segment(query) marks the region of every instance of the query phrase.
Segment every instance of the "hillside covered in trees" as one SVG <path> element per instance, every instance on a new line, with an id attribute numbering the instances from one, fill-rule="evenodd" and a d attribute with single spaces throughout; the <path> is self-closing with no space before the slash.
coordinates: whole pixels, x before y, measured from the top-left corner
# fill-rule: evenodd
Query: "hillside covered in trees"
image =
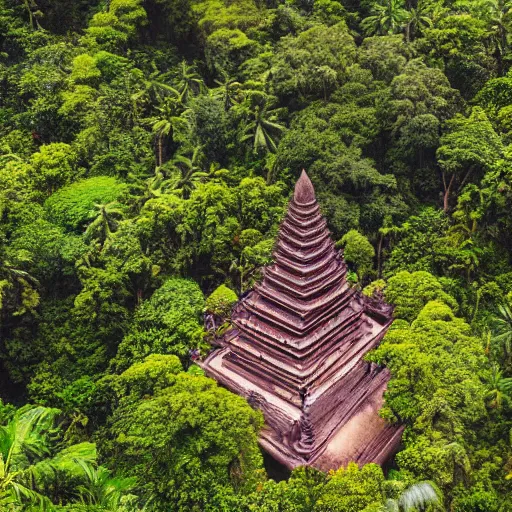
<path id="1" fill-rule="evenodd" d="M 511 512 L 512 503 L 512 1 L 503 0 L 0 0 L 0 507 L 1 511 L 132 512 L 204 511 L 255 512 L 345 512 L 422 509 L 459 512 Z M 190 361 L 191 350 L 206 354 L 213 333 L 205 331 L 203 316 L 215 319 L 218 334 L 227 328 L 231 305 L 260 278 L 259 269 L 270 261 L 275 237 L 293 186 L 303 167 L 308 171 L 332 233 L 350 267 L 350 281 L 370 295 L 378 291 L 395 307 L 395 321 L 381 345 L 367 359 L 387 366 L 392 374 L 381 415 L 406 426 L 401 449 L 388 467 L 351 465 L 328 474 L 301 467 L 280 483 L 268 477 L 256 439 L 264 418 L 241 398 L 218 386 Z"/>

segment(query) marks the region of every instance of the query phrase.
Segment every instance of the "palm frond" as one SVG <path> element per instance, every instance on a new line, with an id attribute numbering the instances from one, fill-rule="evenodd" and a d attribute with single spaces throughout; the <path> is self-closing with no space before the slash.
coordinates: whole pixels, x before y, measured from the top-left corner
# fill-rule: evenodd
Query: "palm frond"
<path id="1" fill-rule="evenodd" d="M 23 469 L 27 464 L 27 456 L 30 456 L 39 458 L 48 454 L 47 437 L 53 429 L 55 420 L 60 411 L 56 409 L 41 407 L 34 407 L 27 410 L 22 408 L 8 425 L 0 429 L 0 445 L 4 445 L 6 441 L 6 435 L 11 443 L 9 453 L 6 459 L 6 467 L 9 472 L 11 469 L 18 470 Z"/>
<path id="2" fill-rule="evenodd" d="M 431 482 L 426 481 L 414 484 L 404 491 L 399 500 L 399 507 L 405 512 L 410 512 L 418 510 L 423 510 L 428 506 L 440 503 L 440 493 L 436 486 Z"/>
<path id="3" fill-rule="evenodd" d="M 45 459 L 31 466 L 27 471 L 35 482 L 43 482 L 52 480 L 61 473 L 74 477 L 81 476 L 83 472 L 82 464 L 95 462 L 97 456 L 95 444 L 86 442 L 73 445 L 61 451 L 51 458 Z"/>

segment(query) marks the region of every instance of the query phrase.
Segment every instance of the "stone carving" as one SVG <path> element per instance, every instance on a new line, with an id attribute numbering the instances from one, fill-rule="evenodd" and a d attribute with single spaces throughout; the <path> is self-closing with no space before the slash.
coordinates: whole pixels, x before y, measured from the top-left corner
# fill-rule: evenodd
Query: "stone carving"
<path id="1" fill-rule="evenodd" d="M 274 264 L 264 268 L 262 283 L 258 284 L 235 305 L 232 316 L 233 327 L 224 336 L 224 347 L 210 354 L 203 365 L 206 372 L 231 390 L 248 398 L 263 411 L 267 425 L 260 437 L 260 443 L 272 456 L 290 468 L 307 463 L 324 470 L 335 468 L 351 460 L 361 463 L 372 462 L 383 463 L 399 445 L 402 428 L 388 424 L 377 415 L 389 375 L 386 369 L 365 362 L 362 357 L 378 344 L 392 320 L 392 309 L 379 297 L 367 298 L 346 282 L 346 266 L 340 252 L 336 250 L 316 200 L 312 183 L 303 170 L 289 205 L 287 214 L 281 225 L 274 253 Z"/>

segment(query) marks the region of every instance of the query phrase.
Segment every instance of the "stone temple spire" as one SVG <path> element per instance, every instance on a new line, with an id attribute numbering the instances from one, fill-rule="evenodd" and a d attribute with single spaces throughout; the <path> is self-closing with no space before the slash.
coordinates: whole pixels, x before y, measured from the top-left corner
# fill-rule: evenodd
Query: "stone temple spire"
<path id="1" fill-rule="evenodd" d="M 346 267 L 341 255 L 336 249 L 315 197 L 314 187 L 303 170 L 280 228 L 273 255 L 274 263 L 264 269 L 262 282 L 235 306 L 232 316 L 233 328 L 226 333 L 223 348 L 212 353 L 203 364 L 207 373 L 263 411 L 267 425 L 260 437 L 261 445 L 278 460 L 290 467 L 308 463 L 322 469 L 331 469 L 351 460 L 362 462 L 383 462 L 392 452 L 400 438 L 401 430 L 385 423 L 377 414 L 389 375 L 386 369 L 371 366 L 361 358 L 379 343 L 391 321 L 392 309 L 384 303 L 365 298 L 345 281 Z"/>
<path id="2" fill-rule="evenodd" d="M 316 200 L 313 185 L 307 174 L 303 169 L 300 177 L 296 184 L 293 198 L 295 203 L 302 204 L 306 204 L 314 202 Z"/>

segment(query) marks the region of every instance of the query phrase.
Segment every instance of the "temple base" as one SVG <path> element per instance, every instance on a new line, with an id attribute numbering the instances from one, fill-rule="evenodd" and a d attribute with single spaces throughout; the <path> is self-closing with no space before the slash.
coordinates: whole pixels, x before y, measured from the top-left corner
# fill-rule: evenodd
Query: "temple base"
<path id="1" fill-rule="evenodd" d="M 262 410 L 267 423 L 260 434 L 259 442 L 263 449 L 280 463 L 291 469 L 304 465 L 312 466 L 323 471 L 336 469 L 352 461 L 361 465 L 372 462 L 383 465 L 397 450 L 404 427 L 389 424 L 377 414 L 383 403 L 383 395 L 388 379 L 387 373 L 383 372 L 372 379 L 375 383 L 350 411 L 336 415 L 336 410 L 329 423 L 331 427 L 320 443 L 311 447 L 310 451 L 297 453 L 297 439 L 291 439 L 290 433 L 301 420 L 303 413 L 301 409 L 230 369 L 222 363 L 230 351 L 228 346 L 209 355 L 203 366 L 207 374 L 235 393 L 246 398 L 253 407 Z"/>

